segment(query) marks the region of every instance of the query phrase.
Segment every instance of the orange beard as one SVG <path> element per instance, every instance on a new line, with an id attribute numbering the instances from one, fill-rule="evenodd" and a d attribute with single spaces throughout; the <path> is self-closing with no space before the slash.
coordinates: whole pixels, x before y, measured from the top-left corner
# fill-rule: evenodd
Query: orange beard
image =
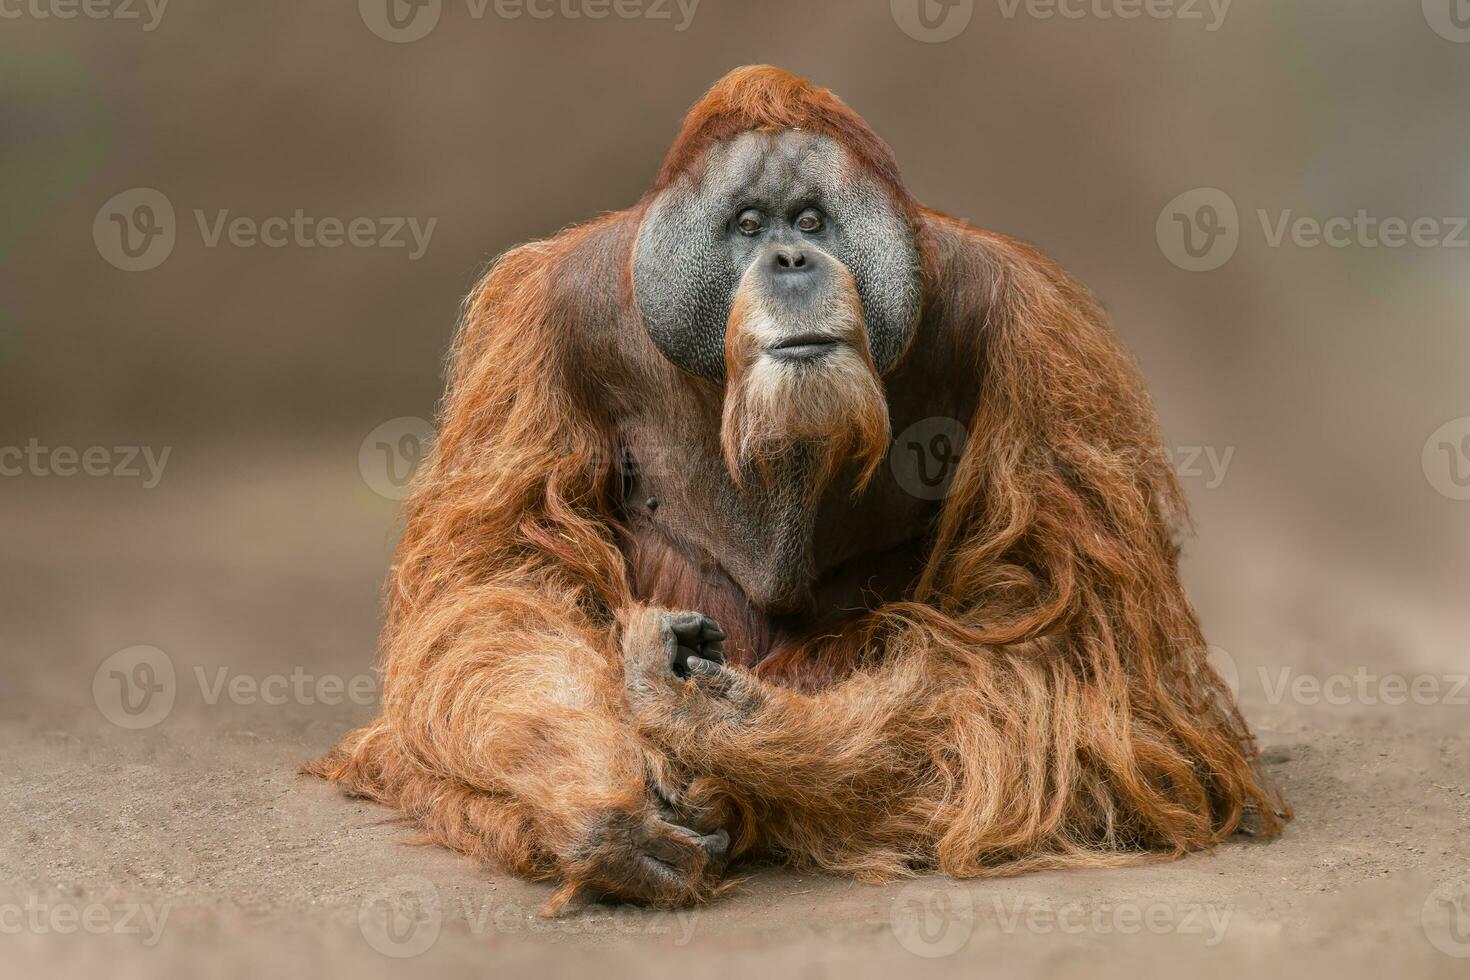
<path id="1" fill-rule="evenodd" d="M 727 326 L 725 351 L 727 386 L 724 398 L 721 437 L 725 466 L 738 487 L 753 470 L 770 483 L 772 464 L 798 450 L 812 468 L 807 490 L 814 496 L 822 490 L 841 466 L 850 462 L 858 467 L 854 493 L 865 487 L 885 455 L 891 439 L 886 395 L 871 356 L 861 304 L 851 274 L 839 264 L 842 280 L 819 318 L 807 325 L 842 341 L 816 362 L 788 362 L 768 356 L 764 352 L 787 332 L 778 310 L 768 301 L 759 276 L 746 273 L 736 291 Z"/>

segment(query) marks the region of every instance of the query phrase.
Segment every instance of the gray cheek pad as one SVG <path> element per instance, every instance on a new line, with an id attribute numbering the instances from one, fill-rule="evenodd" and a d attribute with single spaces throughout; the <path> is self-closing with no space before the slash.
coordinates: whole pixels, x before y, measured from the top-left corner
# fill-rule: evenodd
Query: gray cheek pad
<path id="1" fill-rule="evenodd" d="M 920 262 L 910 226 L 880 187 L 871 181 L 849 182 L 831 197 L 827 210 L 836 224 L 831 252 L 853 273 L 865 317 L 871 351 L 879 373 L 887 371 L 900 357 L 915 329 L 922 299 Z"/>
<path id="2" fill-rule="evenodd" d="M 635 246 L 633 280 L 636 301 L 647 332 L 661 353 L 677 366 L 689 372 L 719 382 L 725 377 L 724 340 L 727 319 L 739 276 L 725 240 L 725 217 L 691 190 L 687 178 L 657 196 L 645 214 Z"/>

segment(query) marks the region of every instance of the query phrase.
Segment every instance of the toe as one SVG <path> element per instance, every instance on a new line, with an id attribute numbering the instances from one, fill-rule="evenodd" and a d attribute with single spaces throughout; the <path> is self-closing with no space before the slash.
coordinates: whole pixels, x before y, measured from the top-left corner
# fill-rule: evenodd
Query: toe
<path id="1" fill-rule="evenodd" d="M 730 841 L 729 833 L 722 828 L 711 833 L 698 837 L 696 841 L 711 862 L 722 863 L 728 856 Z"/>

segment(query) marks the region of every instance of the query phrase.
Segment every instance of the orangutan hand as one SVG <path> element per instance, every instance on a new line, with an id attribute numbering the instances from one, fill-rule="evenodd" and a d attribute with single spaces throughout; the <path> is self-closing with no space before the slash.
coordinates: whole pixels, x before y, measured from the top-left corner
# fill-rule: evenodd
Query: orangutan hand
<path id="1" fill-rule="evenodd" d="M 648 608 L 637 611 L 628 623 L 623 638 L 626 699 L 637 729 L 664 744 L 686 737 L 698 740 L 701 728 L 723 723 L 737 723 L 763 700 L 762 683 L 747 671 L 725 665 L 723 646 L 725 633 L 717 622 L 701 613 Z"/>

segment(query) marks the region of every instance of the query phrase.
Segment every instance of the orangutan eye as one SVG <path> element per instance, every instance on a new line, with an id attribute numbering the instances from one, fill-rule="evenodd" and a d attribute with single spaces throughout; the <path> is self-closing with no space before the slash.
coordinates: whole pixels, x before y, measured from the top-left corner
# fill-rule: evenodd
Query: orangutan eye
<path id="1" fill-rule="evenodd" d="M 797 218 L 796 227 L 804 233 L 814 233 L 820 231 L 823 226 L 822 214 L 814 209 L 807 209 Z"/>
<path id="2" fill-rule="evenodd" d="M 736 222 L 739 229 L 743 234 L 753 235 L 760 231 L 763 226 L 761 213 L 753 209 L 749 209 L 740 213 Z"/>

